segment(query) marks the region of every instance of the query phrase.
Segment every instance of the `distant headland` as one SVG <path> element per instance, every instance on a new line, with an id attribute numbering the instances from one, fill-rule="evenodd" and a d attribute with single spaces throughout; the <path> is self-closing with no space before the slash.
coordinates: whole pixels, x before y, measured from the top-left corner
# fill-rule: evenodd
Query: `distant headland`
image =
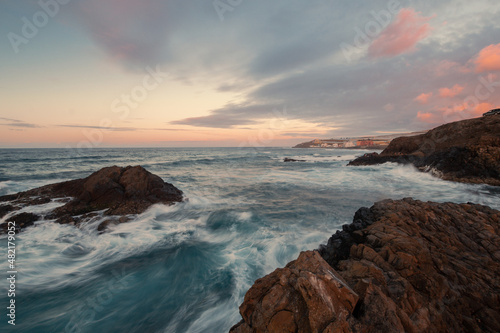
<path id="1" fill-rule="evenodd" d="M 384 149 L 388 147 L 392 140 L 398 137 L 406 137 L 424 134 L 428 131 L 422 131 L 420 132 L 402 133 L 374 136 L 367 136 L 325 139 L 316 139 L 308 142 L 300 143 L 292 148 L 315 148 L 338 149 Z"/>

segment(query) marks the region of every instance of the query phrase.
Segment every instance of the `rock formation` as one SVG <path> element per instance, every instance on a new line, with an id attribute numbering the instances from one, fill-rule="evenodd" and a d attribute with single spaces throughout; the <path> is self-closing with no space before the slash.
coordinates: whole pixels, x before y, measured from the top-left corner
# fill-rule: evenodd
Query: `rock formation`
<path id="1" fill-rule="evenodd" d="M 398 201 L 388 200 L 377 203 L 371 208 L 362 208 L 356 213 L 353 223 L 345 226 L 317 251 L 301 253 L 298 259 L 258 280 L 247 293 L 240 310 L 243 320 L 231 329 L 232 333 L 255 332 L 500 332 L 500 221 L 500 212 L 482 205 L 422 202 L 408 199 Z"/>
<path id="2" fill-rule="evenodd" d="M 45 219 L 54 219 L 60 223 L 77 223 L 88 214 L 96 211 L 105 210 L 104 215 L 117 215 L 138 214 L 143 212 L 150 206 L 157 203 L 170 204 L 182 201 L 183 193 L 173 185 L 165 182 L 159 177 L 149 172 L 140 166 L 122 168 L 115 166 L 104 168 L 83 179 L 79 179 L 45 186 L 20 193 L 0 197 L 0 202 L 9 202 L 0 206 L 0 215 L 4 215 L 23 206 L 47 203 L 54 199 L 64 199 L 69 200 L 66 204 L 53 210 Z M 22 213 L 9 218 L 17 223 Z M 33 215 L 28 224 L 33 223 Z M 117 219 L 119 223 L 127 219 Z"/>
<path id="3" fill-rule="evenodd" d="M 354 166 L 379 164 L 387 162 L 393 162 L 406 164 L 410 163 L 416 166 L 420 171 L 429 171 L 443 179 L 447 180 L 471 183 L 484 183 L 500 187 L 500 114 L 484 117 L 460 121 L 440 126 L 422 135 L 396 138 L 390 144 L 381 154 L 375 153 L 366 154 L 349 163 Z"/>

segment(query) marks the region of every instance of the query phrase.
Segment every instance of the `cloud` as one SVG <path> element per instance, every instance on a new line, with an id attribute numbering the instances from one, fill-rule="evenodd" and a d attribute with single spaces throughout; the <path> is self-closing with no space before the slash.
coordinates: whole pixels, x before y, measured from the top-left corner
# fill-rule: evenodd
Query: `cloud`
<path id="1" fill-rule="evenodd" d="M 495 45 L 493 44 L 488 46 L 481 50 L 475 60 L 473 61 L 476 66 L 476 72 L 481 73 L 481 72 L 496 71 L 500 71 L 500 43 Z"/>
<path id="2" fill-rule="evenodd" d="M 277 105 L 264 104 L 254 105 L 239 105 L 231 104 L 220 109 L 212 111 L 210 115 L 206 116 L 186 118 L 181 120 L 169 122 L 170 124 L 179 125 L 185 125 L 202 127 L 223 128 L 231 128 L 243 125 L 251 125 L 258 124 L 257 119 L 271 118 L 273 115 L 273 110 L 276 110 Z"/>
<path id="3" fill-rule="evenodd" d="M 427 93 L 423 93 L 416 97 L 414 100 L 422 104 L 426 104 L 430 101 L 429 100 L 433 95 L 433 93 L 431 92 Z"/>
<path id="4" fill-rule="evenodd" d="M 391 57 L 414 51 L 417 43 L 429 36 L 431 29 L 430 25 L 428 23 L 431 17 L 424 17 L 411 8 L 407 8 L 400 11 L 394 22 L 389 25 L 372 43 L 369 47 L 368 52 L 370 56 L 375 58 L 380 57 Z"/>
<path id="5" fill-rule="evenodd" d="M 170 17 L 169 2 L 156 0 L 86 0 L 78 3 L 76 9 L 78 18 L 87 29 L 91 36 L 111 57 L 113 61 L 117 61 L 136 66 L 154 65 L 165 59 L 165 49 L 167 42 L 167 32 L 169 27 Z"/>
<path id="6" fill-rule="evenodd" d="M 103 127 L 99 126 L 81 125 L 61 124 L 63 125 L 56 125 L 57 127 L 74 128 L 94 129 L 110 131 L 135 131 L 139 130 L 138 128 L 130 127 Z"/>
<path id="7" fill-rule="evenodd" d="M 490 103 L 485 102 L 477 105 L 474 111 L 474 114 L 477 116 L 482 116 L 482 114 L 489 111 L 493 109 L 495 109 L 495 107 L 494 105 Z"/>
<path id="8" fill-rule="evenodd" d="M 186 131 L 186 129 L 161 128 L 151 128 L 129 127 L 107 127 L 87 125 L 77 125 L 67 124 L 64 124 L 60 125 L 56 125 L 56 127 L 75 128 L 91 129 L 95 129 L 103 131 L 129 132 L 132 131 Z"/>
<path id="9" fill-rule="evenodd" d="M 25 123 L 21 122 L 21 123 L 16 122 L 14 123 L 3 124 L 3 125 L 12 127 L 29 128 L 41 128 L 41 126 L 34 124 L 29 123 Z"/>
<path id="10" fill-rule="evenodd" d="M 464 87 L 459 85 L 460 84 L 456 84 L 451 88 L 446 88 L 448 87 L 440 88 L 439 91 L 439 96 L 443 98 L 452 98 L 460 94 L 464 89 Z"/>
<path id="11" fill-rule="evenodd" d="M 35 124 L 25 122 L 20 120 L 10 118 L 6 118 L 0 117 L 0 120 L 6 121 L 9 123 L 0 124 L 0 126 L 14 127 L 17 128 L 40 128 L 43 127 Z"/>
<path id="12" fill-rule="evenodd" d="M 433 124 L 442 122 L 442 117 L 438 115 L 433 113 L 427 112 L 418 111 L 417 115 L 417 119 L 422 122 L 427 123 Z"/>
<path id="13" fill-rule="evenodd" d="M 93 52 L 92 41 L 115 63 L 125 64 L 125 68 L 159 64 L 168 70 L 173 80 L 216 92 L 225 99 L 217 109 L 208 108 L 198 117 L 187 118 L 179 113 L 176 120 L 164 126 L 219 133 L 216 128 L 254 128 L 275 117 L 272 111 L 287 106 L 288 119 L 335 129 L 334 135 L 363 135 L 378 131 L 397 131 L 414 130 L 425 121 L 443 121 L 445 112 L 436 110 L 458 100 L 439 98 L 439 89 L 457 84 L 465 87 L 461 95 L 473 95 L 478 79 L 472 59 L 489 45 L 498 43 L 500 3 L 482 0 L 457 6 L 450 0 L 431 3 L 417 2 L 393 16 L 393 20 L 371 44 L 367 40 L 361 49 L 363 55 L 369 47 L 369 56 L 348 62 L 343 55 L 341 43 L 352 43 L 356 29 L 364 30 L 371 13 L 387 9 L 388 0 L 375 0 L 364 4 L 340 0 L 286 1 L 244 1 L 225 14 L 225 21 L 221 23 L 211 1 L 201 0 L 181 1 L 159 0 L 88 0 L 76 2 L 71 5 L 78 19 L 69 24 L 82 24 L 88 35 L 74 41 Z M 156 130 L 135 127 L 140 123 L 122 124 L 122 131 Z M 282 132 L 302 134 L 305 128 L 288 128 Z M 90 87 L 97 77 L 82 77 Z M 170 110 L 167 97 L 159 109 Z M 73 124 L 70 118 L 58 120 L 58 124 Z M 435 12 L 440 22 L 429 21 L 431 14 Z M 496 103 L 494 91 L 491 98 L 480 102 Z M 176 115 L 165 111 L 166 119 Z M 16 118 L 16 112 L 3 115 Z M 77 128 L 103 129 L 97 126 Z M 94 124 L 88 120 L 79 124 Z M 17 19 L 13 28 L 19 29 Z M 445 19 L 449 24 L 440 26 Z M 431 24 L 436 27 L 431 34 Z"/>
<path id="14" fill-rule="evenodd" d="M 0 120 L 7 121 L 15 123 L 21 123 L 22 121 L 16 119 L 6 118 L 0 117 Z"/>
<path id="15" fill-rule="evenodd" d="M 470 68 L 466 67 L 455 61 L 446 60 L 442 60 L 435 68 L 435 72 L 437 76 L 443 76 L 448 75 L 452 73 L 459 73 L 464 74 L 469 73 L 472 71 Z"/>

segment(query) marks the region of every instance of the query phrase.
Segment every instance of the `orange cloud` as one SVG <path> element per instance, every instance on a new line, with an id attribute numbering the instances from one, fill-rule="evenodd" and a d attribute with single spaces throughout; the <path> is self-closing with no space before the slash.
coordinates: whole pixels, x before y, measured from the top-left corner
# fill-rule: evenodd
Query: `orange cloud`
<path id="1" fill-rule="evenodd" d="M 420 16 L 413 8 L 407 8 L 400 11 L 394 22 L 390 24 L 370 46 L 368 50 L 369 55 L 373 57 L 389 57 L 413 51 L 418 42 L 426 38 L 431 30 L 431 28 L 427 22 L 432 18 Z"/>
<path id="2" fill-rule="evenodd" d="M 481 50 L 478 55 L 474 62 L 476 66 L 476 72 L 500 71 L 500 44 L 495 45 L 493 44 Z"/>
<path id="3" fill-rule="evenodd" d="M 442 118 L 438 115 L 431 113 L 418 111 L 417 115 L 417 119 L 423 122 L 428 123 L 438 123 Z"/>
<path id="4" fill-rule="evenodd" d="M 429 100 L 433 95 L 433 93 L 431 92 L 427 93 L 423 93 L 421 94 L 417 97 L 414 100 L 422 104 L 427 104 Z"/>
<path id="5" fill-rule="evenodd" d="M 484 102 L 486 103 L 481 103 L 475 107 L 474 114 L 476 116 L 482 116 L 482 114 L 491 110 L 495 108 L 493 104 L 488 103 Z"/>
<path id="6" fill-rule="evenodd" d="M 460 94 L 464 89 L 464 87 L 457 84 L 450 88 L 446 88 L 446 87 L 439 89 L 439 96 L 445 98 L 451 98 L 456 96 Z"/>

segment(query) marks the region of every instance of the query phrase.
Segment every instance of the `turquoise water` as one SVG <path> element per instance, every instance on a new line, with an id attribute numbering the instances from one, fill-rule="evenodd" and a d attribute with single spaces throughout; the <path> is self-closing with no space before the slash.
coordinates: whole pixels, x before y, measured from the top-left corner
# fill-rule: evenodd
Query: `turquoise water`
<path id="1" fill-rule="evenodd" d="M 187 201 L 173 206 L 156 205 L 127 223 L 113 227 L 110 232 L 100 235 L 96 231 L 99 220 L 90 220 L 80 228 L 41 221 L 18 236 L 16 240 L 17 254 L 16 329 L 8 325 L 5 309 L 0 326 L 0 331 L 40 332 L 224 332 L 240 320 L 238 310 L 245 293 L 255 280 L 296 258 L 300 251 L 316 248 L 343 224 L 350 223 L 356 210 L 381 199 L 411 197 L 422 200 L 481 203 L 500 210 L 500 191 L 494 187 L 446 182 L 416 171 L 410 166 L 386 165 L 365 167 L 346 167 L 347 162 L 365 151 L 268 148 L 193 148 L 189 149 L 96 149 L 77 152 L 69 150 L 0 150 L 0 196 L 60 181 L 84 177 L 105 166 L 141 165 L 184 191 Z M 6 254 L 0 262 L 1 281 L 0 308 L 8 306 L 6 278 L 8 269 Z M 22 209 L 42 214 L 58 204 L 51 203 Z M 284 157 L 308 160 L 303 163 L 283 163 Z M 7 254 L 7 239 L 1 235 L 0 243 Z"/>

